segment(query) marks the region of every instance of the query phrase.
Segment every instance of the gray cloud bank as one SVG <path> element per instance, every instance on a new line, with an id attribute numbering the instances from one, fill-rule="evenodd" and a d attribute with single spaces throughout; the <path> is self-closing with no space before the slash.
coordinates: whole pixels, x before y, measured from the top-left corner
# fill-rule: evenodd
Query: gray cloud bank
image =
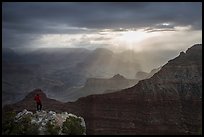
<path id="1" fill-rule="evenodd" d="M 186 26 L 190 25 L 192 30 L 202 30 L 202 2 L 169 2 L 171 3 L 165 2 L 119 2 L 115 3 L 111 2 L 80 2 L 76 3 L 72 2 L 55 2 L 51 3 L 47 2 L 12 2 L 5 3 L 4 1 L 2 8 L 2 16 L 3 42 L 3 46 L 9 47 L 22 46 L 29 46 L 28 42 L 40 36 L 38 34 L 73 34 L 90 33 L 99 31 L 105 29 L 112 29 L 117 31 L 120 28 L 126 29 L 131 28 L 146 28 L 150 31 L 155 29 L 160 30 L 160 29 L 165 30 L 166 29 L 170 30 L 177 26 Z M 162 23 L 168 23 L 171 25 L 165 25 Z"/>

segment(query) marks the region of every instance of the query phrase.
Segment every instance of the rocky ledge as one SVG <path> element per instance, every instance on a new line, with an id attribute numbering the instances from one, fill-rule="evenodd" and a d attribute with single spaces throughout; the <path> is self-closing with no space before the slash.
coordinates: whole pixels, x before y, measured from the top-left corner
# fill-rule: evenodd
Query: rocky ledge
<path id="1" fill-rule="evenodd" d="M 36 113 L 34 113 L 25 109 L 24 110 L 16 114 L 13 112 L 14 115 L 10 115 L 12 114 L 11 112 L 7 114 L 7 119 L 2 123 L 6 128 L 2 130 L 2 134 L 8 135 L 12 134 L 13 135 L 22 135 L 26 134 L 27 135 L 33 135 L 31 134 L 38 135 L 86 135 L 86 127 L 85 122 L 83 118 L 79 116 L 79 117 L 73 114 L 65 112 L 57 113 L 54 111 L 50 111 L 48 112 L 43 110 L 41 111 L 36 111 Z M 10 121 L 6 121 L 9 120 L 10 118 Z"/>

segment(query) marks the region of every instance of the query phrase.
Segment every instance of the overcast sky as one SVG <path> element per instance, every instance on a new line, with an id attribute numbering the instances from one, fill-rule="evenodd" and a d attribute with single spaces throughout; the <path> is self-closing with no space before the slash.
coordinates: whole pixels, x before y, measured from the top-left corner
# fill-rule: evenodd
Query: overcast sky
<path id="1" fill-rule="evenodd" d="M 15 3 L 11 2 L 5 3 L 4 1 L 2 8 L 2 29 L 3 47 L 7 47 L 15 49 L 46 47 L 74 47 L 95 48 L 102 47 L 109 48 L 113 50 L 118 50 L 127 49 L 134 50 L 139 52 L 148 50 L 155 51 L 160 50 L 161 52 L 165 50 L 184 50 L 196 43 L 202 43 L 202 2 L 196 2 L 191 3 L 187 2 L 163 2 L 165 3 L 157 2 L 152 3 L 150 2 L 118 2 L 120 3 L 100 2 L 52 2 L 19 2 Z"/>

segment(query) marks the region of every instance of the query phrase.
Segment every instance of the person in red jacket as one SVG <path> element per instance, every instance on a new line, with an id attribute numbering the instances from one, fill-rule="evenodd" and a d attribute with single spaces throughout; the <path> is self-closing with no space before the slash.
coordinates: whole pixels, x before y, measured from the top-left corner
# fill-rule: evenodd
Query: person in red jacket
<path id="1" fill-rule="evenodd" d="M 42 107 L 41 99 L 39 94 L 37 94 L 34 99 L 36 101 L 37 107 L 37 111 L 41 111 Z"/>

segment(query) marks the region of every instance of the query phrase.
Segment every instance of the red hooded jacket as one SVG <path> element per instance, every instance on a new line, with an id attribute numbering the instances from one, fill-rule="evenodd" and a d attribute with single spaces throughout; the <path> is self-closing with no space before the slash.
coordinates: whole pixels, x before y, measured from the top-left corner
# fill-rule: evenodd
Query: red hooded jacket
<path id="1" fill-rule="evenodd" d="M 41 103 L 41 100 L 39 95 L 36 95 L 34 99 L 36 102 L 37 103 Z"/>

